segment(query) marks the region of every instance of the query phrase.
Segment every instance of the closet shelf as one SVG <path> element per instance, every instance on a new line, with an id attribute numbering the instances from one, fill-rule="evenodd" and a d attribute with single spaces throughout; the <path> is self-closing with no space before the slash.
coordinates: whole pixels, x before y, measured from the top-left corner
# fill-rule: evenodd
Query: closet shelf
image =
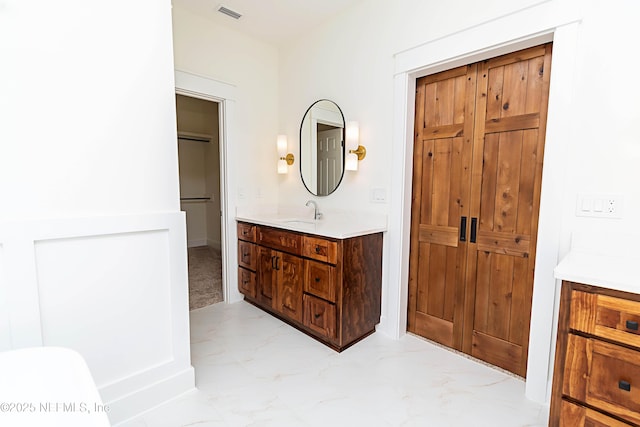
<path id="1" fill-rule="evenodd" d="M 178 131 L 177 136 L 179 141 L 180 140 L 199 142 L 208 143 L 213 139 L 211 135 L 199 133 L 182 131 Z"/>

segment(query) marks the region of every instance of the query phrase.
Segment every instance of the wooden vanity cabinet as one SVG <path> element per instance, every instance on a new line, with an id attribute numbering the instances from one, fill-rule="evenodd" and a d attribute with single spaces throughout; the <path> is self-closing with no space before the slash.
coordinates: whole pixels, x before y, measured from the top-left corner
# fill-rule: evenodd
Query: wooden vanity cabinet
<path id="1" fill-rule="evenodd" d="M 256 257 L 255 270 L 251 270 L 239 256 L 239 267 L 241 271 L 255 272 L 255 292 L 245 286 L 245 277 L 239 274 L 239 289 L 244 295 L 246 300 L 279 318 L 336 350 L 341 351 L 373 332 L 380 319 L 382 244 L 382 233 L 378 233 L 345 239 L 335 239 L 271 227 L 238 222 L 238 247 L 245 247 L 247 243 L 255 244 Z M 255 226 L 255 232 L 241 232 Z"/>
<path id="2" fill-rule="evenodd" d="M 563 282 L 559 318 L 550 418 L 549 425 L 557 426 L 640 426 L 640 332 L 637 325 L 640 320 L 640 295 L 570 282 Z"/>

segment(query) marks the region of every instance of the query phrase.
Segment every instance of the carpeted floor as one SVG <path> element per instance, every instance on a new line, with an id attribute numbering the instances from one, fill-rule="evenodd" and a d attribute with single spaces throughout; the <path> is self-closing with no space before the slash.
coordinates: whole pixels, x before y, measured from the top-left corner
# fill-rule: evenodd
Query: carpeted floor
<path id="1" fill-rule="evenodd" d="M 223 301 L 222 284 L 221 255 L 219 250 L 206 246 L 188 248 L 188 265 L 189 287 L 189 309 L 192 310 L 203 307 Z"/>

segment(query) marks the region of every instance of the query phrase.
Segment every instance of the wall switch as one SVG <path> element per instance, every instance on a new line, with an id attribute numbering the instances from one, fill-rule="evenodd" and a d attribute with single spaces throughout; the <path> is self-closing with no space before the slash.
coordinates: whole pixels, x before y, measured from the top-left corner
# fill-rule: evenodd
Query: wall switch
<path id="1" fill-rule="evenodd" d="M 387 201 L 387 192 L 385 188 L 372 188 L 370 194 L 370 201 L 374 203 L 386 203 Z"/>
<path id="2" fill-rule="evenodd" d="M 244 187 L 239 187 L 238 190 L 238 199 L 245 199 L 246 195 L 246 191 Z"/>
<path id="3" fill-rule="evenodd" d="M 576 206 L 576 216 L 611 218 L 622 218 L 623 198 L 621 195 L 605 194 L 578 194 Z"/>

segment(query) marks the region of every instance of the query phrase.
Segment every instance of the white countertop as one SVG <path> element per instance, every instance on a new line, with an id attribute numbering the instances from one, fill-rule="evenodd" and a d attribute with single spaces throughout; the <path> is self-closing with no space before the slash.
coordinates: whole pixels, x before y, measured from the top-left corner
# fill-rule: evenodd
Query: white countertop
<path id="1" fill-rule="evenodd" d="M 323 212 L 323 219 L 313 220 L 313 208 L 281 209 L 259 209 L 237 208 L 236 220 L 274 227 L 332 238 L 342 239 L 387 231 L 387 215 L 370 213 Z"/>
<path id="2" fill-rule="evenodd" d="M 554 269 L 555 278 L 569 281 L 635 293 L 640 293 L 640 253 L 637 248 L 629 245 L 636 239 L 630 239 L 627 234 L 582 232 L 572 234 L 572 246 L 570 251 Z"/>

